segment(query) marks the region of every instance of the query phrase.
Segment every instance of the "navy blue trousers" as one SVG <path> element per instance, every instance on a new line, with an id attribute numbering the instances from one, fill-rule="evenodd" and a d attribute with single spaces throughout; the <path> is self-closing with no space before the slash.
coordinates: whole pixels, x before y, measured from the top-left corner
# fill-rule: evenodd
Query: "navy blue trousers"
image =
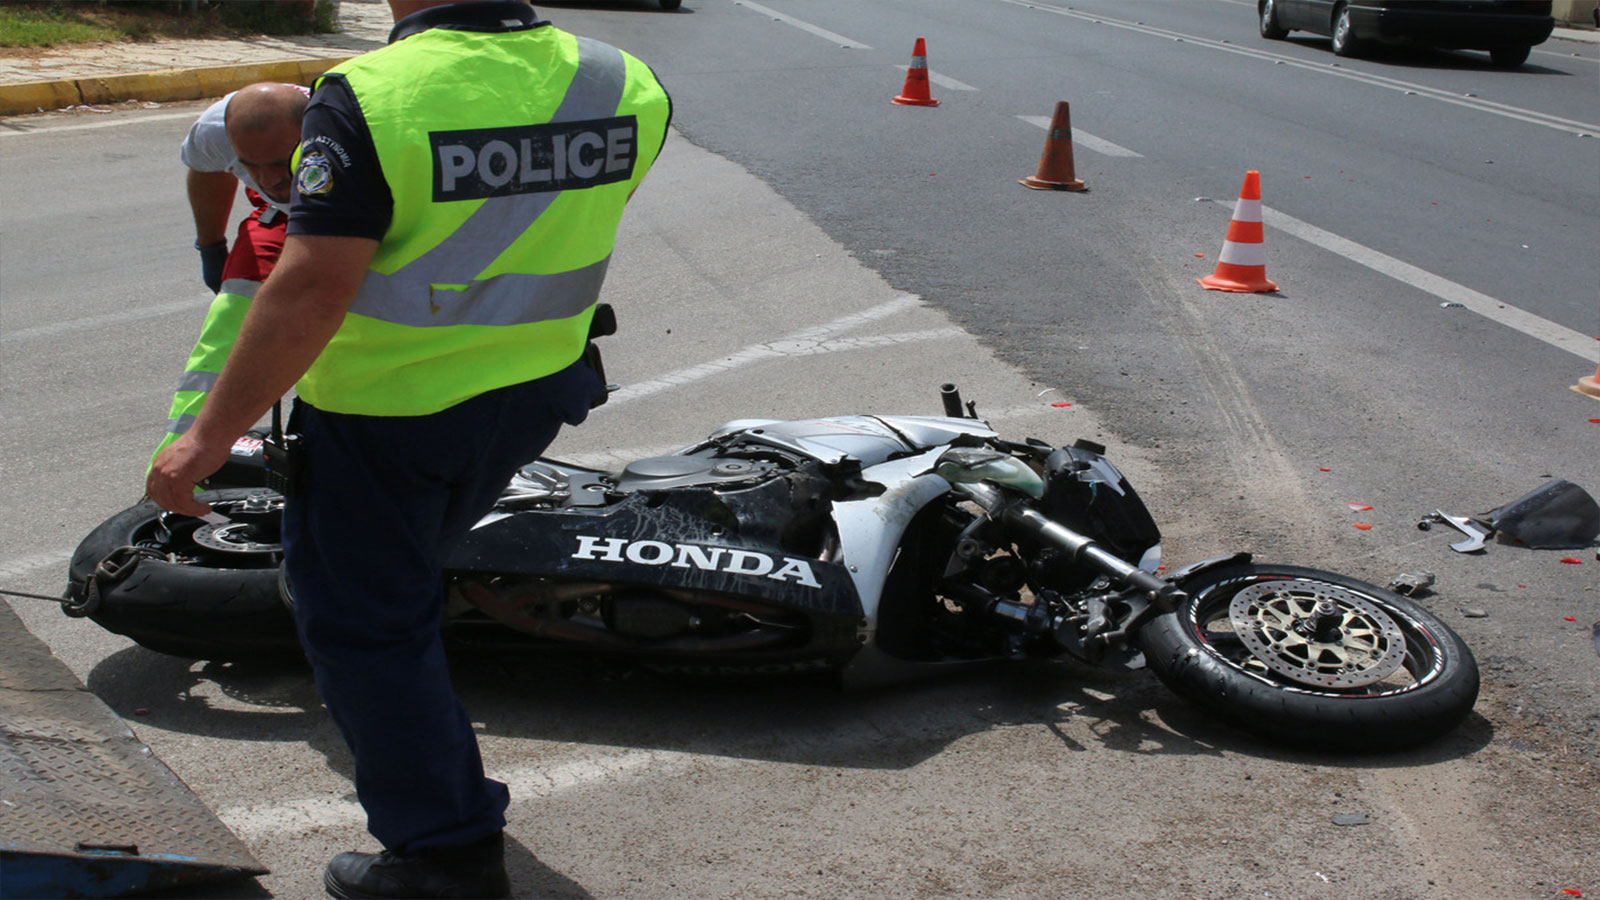
<path id="1" fill-rule="evenodd" d="M 451 547 L 487 512 L 516 469 L 540 455 L 564 425 L 581 423 L 599 379 L 580 363 L 546 378 L 492 391 L 426 417 L 380 417 L 330 413 L 297 400 L 293 421 L 306 449 L 305 483 L 286 506 L 283 539 L 298 628 L 324 702 L 354 755 L 357 795 L 368 815 L 368 828 L 386 849 L 401 852 L 473 842 L 502 830 L 509 796 L 506 786 L 485 776 L 474 731 L 451 683 L 440 632 L 445 595 L 443 564 Z"/>

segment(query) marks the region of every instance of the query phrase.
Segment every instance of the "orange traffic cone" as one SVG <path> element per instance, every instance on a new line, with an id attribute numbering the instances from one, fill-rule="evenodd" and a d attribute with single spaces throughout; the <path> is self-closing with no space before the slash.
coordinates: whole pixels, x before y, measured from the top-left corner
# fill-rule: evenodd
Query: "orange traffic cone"
<path id="1" fill-rule="evenodd" d="M 1600 400 L 1600 367 L 1598 367 L 1594 376 L 1581 376 L 1577 385 L 1573 386 L 1574 390 Z"/>
<path id="2" fill-rule="evenodd" d="M 1075 177 L 1069 106 L 1066 101 L 1058 101 L 1056 105 L 1036 174 L 1019 180 L 1020 184 L 1033 189 L 1045 190 L 1087 191 L 1085 183 Z"/>
<path id="3" fill-rule="evenodd" d="M 928 106 L 938 106 L 940 101 L 932 98 L 929 90 L 925 40 L 919 36 L 915 41 L 911 65 L 907 72 L 902 94 L 893 98 L 892 102 L 901 105 Z"/>
<path id="4" fill-rule="evenodd" d="M 1273 292 L 1278 290 L 1277 285 L 1266 278 L 1266 257 L 1263 231 L 1259 171 L 1252 170 L 1247 173 L 1214 274 L 1196 280 L 1206 289 L 1234 292 Z"/>

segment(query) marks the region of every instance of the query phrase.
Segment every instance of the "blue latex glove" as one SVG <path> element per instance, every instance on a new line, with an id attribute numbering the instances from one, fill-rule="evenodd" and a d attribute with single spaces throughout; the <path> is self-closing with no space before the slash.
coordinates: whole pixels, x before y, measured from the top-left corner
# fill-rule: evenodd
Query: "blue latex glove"
<path id="1" fill-rule="evenodd" d="M 228 253 L 227 241 L 223 240 L 211 244 L 203 245 L 196 242 L 195 247 L 201 254 L 202 262 L 202 279 L 206 286 L 214 293 L 219 292 L 221 287 L 223 272 Z"/>

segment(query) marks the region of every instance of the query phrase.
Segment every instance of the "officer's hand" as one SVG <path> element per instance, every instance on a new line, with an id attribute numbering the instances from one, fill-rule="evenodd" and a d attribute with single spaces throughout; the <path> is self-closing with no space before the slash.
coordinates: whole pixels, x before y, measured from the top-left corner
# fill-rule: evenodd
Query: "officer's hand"
<path id="1" fill-rule="evenodd" d="M 150 498 L 164 508 L 179 513 L 199 517 L 211 512 L 210 506 L 199 502 L 192 495 L 198 481 L 218 471 L 226 461 L 233 441 L 217 446 L 210 446 L 196 441 L 190 431 L 158 453 L 147 476 L 146 492 Z"/>
<path id="2" fill-rule="evenodd" d="M 210 244 L 202 245 L 196 241 L 195 248 L 200 252 L 202 260 L 202 279 L 206 286 L 214 293 L 220 292 L 224 267 L 228 256 L 227 242 L 223 240 Z"/>

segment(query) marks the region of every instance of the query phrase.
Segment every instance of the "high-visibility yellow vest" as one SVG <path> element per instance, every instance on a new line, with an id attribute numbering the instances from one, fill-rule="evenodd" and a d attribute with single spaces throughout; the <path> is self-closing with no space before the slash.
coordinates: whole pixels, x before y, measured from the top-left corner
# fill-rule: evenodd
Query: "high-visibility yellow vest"
<path id="1" fill-rule="evenodd" d="M 360 107 L 393 199 L 393 218 L 345 321 L 296 388 L 301 398 L 329 412 L 392 416 L 431 414 L 489 390 L 538 378 L 566 368 L 580 356 L 626 201 L 653 162 L 664 138 L 670 107 L 667 95 L 647 66 L 619 49 L 547 26 L 496 34 L 434 27 L 342 64 L 322 78 L 344 78 Z M 301 150 L 300 190 L 307 190 L 307 168 L 315 146 Z"/>

